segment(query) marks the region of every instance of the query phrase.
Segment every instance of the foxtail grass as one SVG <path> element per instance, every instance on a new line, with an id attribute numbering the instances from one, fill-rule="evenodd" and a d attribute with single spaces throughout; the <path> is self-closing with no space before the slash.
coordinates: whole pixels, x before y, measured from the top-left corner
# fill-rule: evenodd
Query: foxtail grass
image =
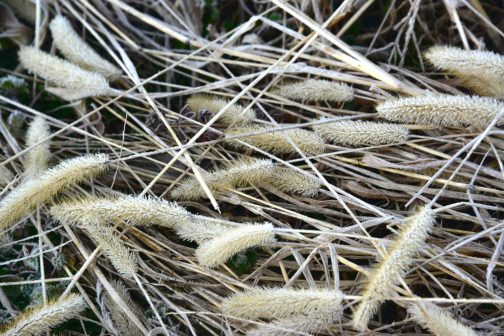
<path id="1" fill-rule="evenodd" d="M 427 125 L 444 126 L 453 126 L 457 127 L 470 125 L 480 128 L 486 127 L 504 107 L 503 103 L 495 99 L 485 97 L 469 96 L 429 95 L 426 96 L 390 99 L 386 100 L 379 104 L 376 108 L 380 117 L 389 121 Z M 504 120 L 500 119 L 497 124 L 501 125 Z"/>
<path id="2" fill-rule="evenodd" d="M 419 209 L 416 214 L 408 218 L 402 227 L 400 233 L 382 260 L 374 267 L 369 276 L 361 296 L 361 300 L 356 310 L 353 315 L 352 323 L 355 329 L 362 331 L 366 330 L 367 325 L 372 316 L 377 312 L 383 301 L 394 293 L 394 287 L 404 275 L 411 264 L 415 255 L 425 246 L 425 241 L 435 222 L 435 213 L 430 209 L 426 207 Z"/>
<path id="3" fill-rule="evenodd" d="M 409 306 L 408 311 L 414 320 L 421 325 L 437 336 L 478 336 L 470 327 L 464 325 L 455 319 L 454 319 L 452 315 L 431 302 L 418 302 Z"/>
<path id="4" fill-rule="evenodd" d="M 504 84 L 501 79 L 504 78 L 504 56 L 490 51 L 472 50 L 465 50 L 457 47 L 441 46 L 433 46 L 424 54 L 428 61 L 435 67 L 459 78 L 464 86 L 481 95 L 488 96 L 504 97 Z"/>
<path id="5" fill-rule="evenodd" d="M 328 101 L 333 102 L 348 101 L 353 99 L 354 91 L 351 87 L 345 84 L 327 80 L 308 79 L 308 80 L 291 83 L 280 86 L 273 91 L 273 93 L 282 97 L 298 101 Z"/>
<path id="6" fill-rule="evenodd" d="M 325 144 L 322 138 L 313 132 L 301 129 L 293 129 L 278 131 L 270 130 L 271 128 L 267 126 L 251 125 L 249 126 L 231 129 L 226 132 L 226 136 L 231 136 L 244 135 L 240 140 L 272 154 L 297 154 L 298 152 L 292 144 L 288 141 L 287 137 L 298 146 L 300 150 L 307 154 L 315 155 L 325 152 Z M 229 138 L 226 142 L 230 147 L 241 150 L 245 150 L 249 147 L 235 140 Z M 252 135 L 246 135 L 244 134 L 260 132 L 263 133 Z"/>
<path id="7" fill-rule="evenodd" d="M 50 201 L 61 192 L 65 189 L 74 186 L 82 181 L 102 173 L 107 169 L 108 157 L 104 154 L 97 154 L 95 155 L 87 155 L 66 160 L 62 162 L 54 168 L 48 170 L 37 178 L 23 182 L 4 198 L 0 202 L 0 231 L 6 230 L 33 210 L 43 204 Z"/>
<path id="8" fill-rule="evenodd" d="M 110 80 L 114 80 L 119 78 L 121 74 L 121 71 L 111 63 L 102 57 L 77 34 L 66 17 L 58 15 L 51 22 L 49 26 L 56 47 L 68 60 L 78 65 L 84 69 L 98 73 Z"/>
<path id="9" fill-rule="evenodd" d="M 66 298 L 50 302 L 46 306 L 42 305 L 35 308 L 28 309 L 16 316 L 15 320 L 2 327 L 0 330 L 3 336 L 33 336 L 44 335 L 49 332 L 58 325 L 68 320 L 77 317 L 86 308 L 86 304 L 81 296 L 70 294 Z"/>
<path id="10" fill-rule="evenodd" d="M 31 149 L 27 152 L 24 165 L 26 178 L 31 179 L 39 177 L 47 168 L 50 155 L 49 143 L 47 139 L 50 136 L 49 127 L 45 120 L 41 117 L 36 117 L 30 124 L 27 132 L 26 141 L 26 146 L 30 147 L 42 141 L 42 143 Z"/>
<path id="11" fill-rule="evenodd" d="M 249 225 L 232 229 L 213 239 L 204 242 L 196 249 L 196 256 L 199 264 L 206 267 L 215 267 L 225 262 L 236 254 L 252 247 L 272 244 L 276 241 L 275 236 L 274 228 L 272 224 L 267 224 Z"/>
<path id="12" fill-rule="evenodd" d="M 403 126 L 385 123 L 378 123 L 363 121 L 339 121 L 317 125 L 311 128 L 324 139 L 333 143 L 346 146 L 372 146 L 394 144 L 405 142 L 408 138 L 409 132 L 407 128 Z"/>
<path id="13" fill-rule="evenodd" d="M 253 121 L 256 117 L 255 111 L 250 108 L 248 109 L 237 102 L 226 109 L 220 117 L 219 121 L 227 125 L 239 125 L 246 124 Z M 187 100 L 187 104 L 192 111 L 197 112 L 203 110 L 208 110 L 214 113 L 217 113 L 228 104 L 228 100 L 219 97 L 207 95 L 194 95 Z"/>

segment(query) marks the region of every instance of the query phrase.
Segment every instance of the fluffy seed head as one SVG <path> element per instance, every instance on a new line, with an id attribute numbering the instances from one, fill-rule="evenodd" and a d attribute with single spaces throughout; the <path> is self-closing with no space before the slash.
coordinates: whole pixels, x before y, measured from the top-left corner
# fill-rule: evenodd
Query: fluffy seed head
<path id="1" fill-rule="evenodd" d="M 49 25 L 54 42 L 58 50 L 70 61 L 85 69 L 98 73 L 111 80 L 114 80 L 119 78 L 121 74 L 120 70 L 112 64 L 103 58 L 84 41 L 75 31 L 66 17 L 59 15 L 53 19 Z"/>
<path id="2" fill-rule="evenodd" d="M 222 235 L 224 233 L 232 230 L 238 226 L 236 226 L 217 222 L 207 221 L 200 219 L 196 219 L 174 226 L 178 236 L 183 239 L 196 242 L 200 244 L 206 241 L 211 240 Z M 252 225 L 254 224 L 242 224 L 243 226 Z"/>
<path id="3" fill-rule="evenodd" d="M 409 132 L 407 128 L 403 126 L 384 123 L 378 123 L 363 121 L 340 121 L 312 126 L 312 130 L 326 140 L 334 143 L 346 146 L 367 146 L 384 145 L 405 142 L 408 138 Z"/>
<path id="4" fill-rule="evenodd" d="M 104 154 L 99 154 L 95 155 L 87 155 L 63 161 L 57 166 L 44 172 L 39 178 L 25 181 L 4 198 L 0 202 L 0 231 L 4 231 L 28 214 L 30 211 L 46 202 L 50 201 L 57 195 L 66 188 L 73 186 L 84 180 L 95 176 L 105 171 L 107 167 L 108 157 Z"/>
<path id="5" fill-rule="evenodd" d="M 54 327 L 68 320 L 78 316 L 80 312 L 86 308 L 86 304 L 81 296 L 73 294 L 69 294 L 66 298 L 50 302 L 45 306 L 41 306 L 32 309 L 28 309 L 24 312 L 18 315 L 15 320 L 0 329 L 3 336 L 33 336 L 44 335 Z"/>
<path id="6" fill-rule="evenodd" d="M 228 188 L 235 188 L 251 184 L 257 184 L 263 182 L 270 173 L 274 164 L 270 160 L 250 159 L 237 161 L 227 168 L 215 170 L 214 172 L 202 174 L 204 180 L 209 188 L 215 191 L 222 191 Z M 195 200 L 206 196 L 198 181 L 194 178 L 189 178 L 182 182 L 180 186 L 174 189 L 171 194 L 172 197 L 179 200 Z"/>
<path id="7" fill-rule="evenodd" d="M 466 87 L 481 95 L 491 96 L 504 97 L 504 84 L 502 78 L 504 78 L 504 56 L 489 51 L 469 50 L 465 50 L 460 48 L 444 46 L 433 46 L 424 54 L 428 61 L 436 68 L 447 72 L 460 78 Z"/>
<path id="8" fill-rule="evenodd" d="M 131 320 L 123 311 L 110 297 L 106 292 L 104 301 L 110 313 L 112 319 L 114 323 L 121 335 L 132 336 L 143 336 L 144 334 Z M 112 280 L 111 283 L 112 286 L 122 300 L 128 307 L 131 310 L 139 316 L 141 316 L 142 313 L 138 306 L 133 302 L 131 298 L 123 284 L 119 281 Z"/>
<path id="9" fill-rule="evenodd" d="M 45 120 L 41 117 L 36 117 L 30 124 L 27 132 L 26 141 L 26 146 L 30 147 L 42 141 L 46 141 L 26 152 L 25 167 L 26 178 L 33 179 L 38 177 L 46 170 L 50 155 L 49 143 L 46 139 L 50 136 L 49 127 Z"/>
<path id="10" fill-rule="evenodd" d="M 255 111 L 251 109 L 247 109 L 243 106 L 237 103 L 230 106 L 221 116 L 219 120 L 226 125 L 239 125 L 246 124 L 254 120 L 256 117 Z M 229 101 L 225 99 L 213 96 L 203 95 L 194 95 L 188 99 L 187 103 L 190 109 L 195 112 L 202 110 L 208 110 L 214 113 L 218 113 Z"/>
<path id="11" fill-rule="evenodd" d="M 271 185 L 280 190 L 286 192 L 295 194 L 306 197 L 312 197 L 317 195 L 319 188 L 320 190 L 321 182 L 315 177 L 310 177 L 295 171 L 292 169 L 284 167 L 275 167 L 265 181 L 266 184 Z"/>
<path id="12" fill-rule="evenodd" d="M 196 256 L 200 265 L 208 267 L 215 267 L 222 263 L 226 262 L 230 258 L 236 254 L 247 249 L 255 246 L 266 245 L 275 242 L 275 236 L 273 224 L 267 223 L 269 224 L 249 225 L 231 230 L 222 235 L 221 236 L 205 242 L 200 245 L 196 251 Z"/>
<path id="13" fill-rule="evenodd" d="M 273 288 L 256 288 L 251 290 L 237 294 L 224 300 L 221 306 L 224 314 L 248 319 L 255 319 L 264 318 L 279 319 L 298 314 L 311 314 L 326 308 L 331 308 L 338 311 L 342 297 L 341 292 L 332 290 L 318 289 L 317 290 L 311 289 Z"/>
<path id="14" fill-rule="evenodd" d="M 392 99 L 387 100 L 379 104 L 376 108 L 380 117 L 390 121 L 419 124 L 424 124 L 442 126 L 464 126 L 469 125 L 481 128 L 486 127 L 504 107 L 504 104 L 495 99 L 482 97 L 467 96 L 433 95 L 427 96 Z M 498 121 L 498 126 L 503 123 L 504 119 Z"/>
<path id="15" fill-rule="evenodd" d="M 354 91 L 352 88 L 345 84 L 327 80 L 323 80 L 309 79 L 309 80 L 292 83 L 280 86 L 272 92 L 275 94 L 290 99 L 300 101 L 328 101 L 335 102 L 353 100 Z"/>
<path id="16" fill-rule="evenodd" d="M 263 325 L 256 329 L 247 332 L 247 336 L 288 336 L 299 335 L 300 333 L 313 334 L 323 333 L 330 326 L 340 319 L 341 313 L 339 307 L 325 307 L 315 312 L 307 314 L 300 314 L 272 321 L 270 324 Z"/>
<path id="17" fill-rule="evenodd" d="M 305 153 L 314 155 L 323 153 L 325 149 L 325 144 L 322 138 L 313 132 L 301 129 L 288 129 L 290 130 L 268 132 L 255 135 L 245 136 L 239 139 L 262 150 L 275 154 L 298 154 L 296 150 L 289 142 L 286 137 L 288 136 L 299 148 L 299 149 Z M 257 132 L 264 132 L 271 128 L 265 126 L 247 126 L 229 130 L 227 133 L 228 136 L 233 136 Z M 235 140 L 228 140 L 225 142 L 232 147 L 237 149 L 244 150 L 248 148 L 247 146 L 242 144 Z"/>
<path id="18" fill-rule="evenodd" d="M 100 222 L 94 218 L 90 218 L 94 215 L 90 214 L 87 221 L 84 221 L 81 226 L 89 235 L 91 239 L 95 242 L 97 246 L 100 246 L 106 256 L 115 267 L 119 273 L 128 278 L 133 278 L 137 272 L 138 266 L 138 262 L 136 254 L 134 254 L 122 243 L 121 239 L 117 236 L 112 227 L 109 226 Z"/>
<path id="19" fill-rule="evenodd" d="M 425 241 L 435 221 L 435 213 L 430 209 L 426 207 L 420 209 L 417 213 L 408 219 L 402 228 L 400 233 L 387 253 L 382 261 L 372 270 L 362 294 L 361 301 L 353 315 L 353 327 L 362 332 L 366 329 L 369 320 L 378 310 L 382 302 L 394 292 L 393 288 L 404 275 L 412 262 L 414 256 L 425 245 Z"/>
<path id="20" fill-rule="evenodd" d="M 50 91 L 56 93 L 63 92 L 62 88 L 72 93 L 66 95 L 70 98 L 79 99 L 90 96 L 95 96 L 104 95 L 108 93 L 110 89 L 108 82 L 103 76 L 97 73 L 85 70 L 76 65 L 69 62 L 48 54 L 33 47 L 22 47 L 18 53 L 20 60 L 24 67 L 53 84 L 60 87 Z"/>
<path id="21" fill-rule="evenodd" d="M 470 327 L 464 325 L 450 316 L 452 315 L 431 302 L 419 302 L 409 306 L 408 311 L 416 322 L 428 329 L 436 336 L 478 336 Z"/>
<path id="22" fill-rule="evenodd" d="M 116 198 L 111 197 L 109 198 L 103 197 L 99 198 L 93 197 L 64 202 L 51 208 L 51 214 L 55 219 L 68 224 L 75 224 L 80 225 L 91 214 L 103 223 L 121 221 L 123 221 L 133 226 L 140 226 L 159 225 L 171 228 L 176 225 L 182 225 L 191 220 L 191 214 L 175 203 L 153 198 L 129 196 L 124 195 Z"/>

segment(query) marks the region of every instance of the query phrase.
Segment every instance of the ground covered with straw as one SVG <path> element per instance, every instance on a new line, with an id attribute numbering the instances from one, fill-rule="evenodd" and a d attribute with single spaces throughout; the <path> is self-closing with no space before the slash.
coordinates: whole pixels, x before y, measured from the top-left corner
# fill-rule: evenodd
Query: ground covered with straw
<path id="1" fill-rule="evenodd" d="M 502 2 L 473 0 L 344 1 L 276 0 L 182 1 L 82 0 L 6 0 L 0 4 L 0 333 L 8 335 L 504 335 L 504 257 L 504 197 L 504 132 L 504 27 Z"/>

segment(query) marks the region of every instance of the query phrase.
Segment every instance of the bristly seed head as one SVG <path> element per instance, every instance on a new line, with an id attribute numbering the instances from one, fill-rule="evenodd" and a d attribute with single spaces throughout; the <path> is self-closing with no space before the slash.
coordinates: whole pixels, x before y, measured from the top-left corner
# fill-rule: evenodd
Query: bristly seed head
<path id="1" fill-rule="evenodd" d="M 218 120 L 227 125 L 237 125 L 235 126 L 246 124 L 251 122 L 257 117 L 255 112 L 252 108 L 247 109 L 239 103 L 235 103 L 226 109 Z M 217 113 L 228 104 L 228 100 L 216 96 L 202 95 L 193 95 L 186 101 L 190 109 L 195 112 L 202 110 L 208 110 L 214 113 Z"/>
<path id="2" fill-rule="evenodd" d="M 282 85 L 276 88 L 273 93 L 282 97 L 298 101 L 326 101 L 335 102 L 348 101 L 353 99 L 354 91 L 352 88 L 345 84 L 327 80 L 308 79 L 308 80 Z"/>

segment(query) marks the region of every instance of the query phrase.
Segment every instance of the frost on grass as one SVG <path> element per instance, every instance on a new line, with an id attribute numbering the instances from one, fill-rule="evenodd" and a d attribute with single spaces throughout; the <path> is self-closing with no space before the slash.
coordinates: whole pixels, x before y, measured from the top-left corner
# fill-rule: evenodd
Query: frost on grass
<path id="1" fill-rule="evenodd" d="M 211 240 L 206 241 L 199 246 L 196 251 L 196 256 L 200 265 L 208 267 L 215 267 L 225 262 L 236 254 L 249 248 L 256 246 L 266 245 L 276 242 L 273 224 L 269 224 L 248 225 L 230 230 Z"/>
<path id="2" fill-rule="evenodd" d="M 308 79 L 309 80 L 286 84 L 280 86 L 273 91 L 274 94 L 290 99 L 298 101 L 328 101 L 333 102 L 348 101 L 353 99 L 354 91 L 351 87 L 345 84 L 327 80 Z"/>
<path id="3" fill-rule="evenodd" d="M 20 61 L 24 67 L 57 87 L 47 89 L 52 93 L 60 95 L 69 100 L 76 99 L 81 99 L 85 97 L 105 95 L 110 92 L 110 87 L 108 81 L 100 74 L 83 69 L 76 65 L 67 61 L 51 55 L 32 47 L 22 47 L 18 53 Z"/>
<path id="4" fill-rule="evenodd" d="M 275 154 L 298 154 L 298 151 L 292 146 L 287 137 L 298 146 L 300 150 L 307 154 L 315 155 L 325 152 L 325 144 L 322 138 L 313 132 L 301 129 L 292 129 L 280 131 L 273 131 L 271 127 L 255 125 L 232 129 L 226 132 L 227 136 L 245 135 L 239 139 L 240 140 L 265 151 Z M 234 139 L 229 139 L 225 142 L 230 146 L 237 149 L 244 150 L 250 148 Z M 244 135 L 255 132 L 261 132 L 260 134 Z"/>
<path id="5" fill-rule="evenodd" d="M 253 121 L 256 117 L 255 111 L 250 108 L 248 109 L 244 106 L 236 102 L 226 109 L 220 117 L 219 120 L 223 123 L 229 125 L 239 125 L 246 124 Z M 208 110 L 214 113 L 217 113 L 227 105 L 229 101 L 219 97 L 207 95 L 194 95 L 188 99 L 187 103 L 190 109 L 195 112 L 203 110 Z"/>
<path id="6" fill-rule="evenodd" d="M 26 141 L 26 146 L 30 147 L 39 143 L 42 142 L 42 143 L 34 147 L 27 152 L 25 160 L 25 170 L 26 178 L 31 179 L 39 177 L 47 168 L 48 162 L 50 157 L 49 142 L 47 139 L 50 136 L 49 127 L 45 120 L 41 117 L 36 117 L 30 124 L 27 132 Z"/>
<path id="7" fill-rule="evenodd" d="M 66 17 L 59 15 L 53 19 L 49 25 L 54 42 L 57 48 L 65 57 L 67 59 L 83 68 L 100 74 L 111 81 L 119 78 L 121 74 L 121 71 L 111 63 L 102 57 L 77 34 Z"/>
<path id="8" fill-rule="evenodd" d="M 268 175 L 273 167 L 273 163 L 269 160 L 255 159 L 240 160 L 235 162 L 227 168 L 218 169 L 210 173 L 206 173 L 202 174 L 204 180 L 210 189 L 216 191 L 223 191 L 226 189 L 238 188 L 250 184 L 257 184 L 263 182 Z M 191 177 L 183 181 L 180 186 L 174 189 L 171 194 L 174 199 L 181 200 L 194 200 L 207 197 L 200 184 L 196 179 Z"/>
<path id="9" fill-rule="evenodd" d="M 480 128 L 486 127 L 504 107 L 503 103 L 495 99 L 485 97 L 469 96 L 433 95 L 404 98 L 388 99 L 377 105 L 378 115 L 382 118 L 391 121 L 405 123 L 422 124 L 440 126 L 474 126 Z M 500 119 L 497 124 L 501 125 L 504 119 Z"/>
<path id="10" fill-rule="evenodd" d="M 251 290 L 236 294 L 224 300 L 221 305 L 223 313 L 230 316 L 234 316 L 247 319 L 257 319 L 261 318 L 278 319 L 286 318 L 298 314 L 313 314 L 323 309 L 330 308 L 335 311 L 339 311 L 342 297 L 342 293 L 338 291 L 322 289 L 303 289 L 281 288 L 256 288 Z"/>
<path id="11" fill-rule="evenodd" d="M 433 46 L 424 54 L 428 61 L 435 67 L 459 78 L 464 86 L 481 95 L 489 96 L 504 97 L 504 84 L 502 80 L 504 77 L 504 56 L 490 51 L 470 50 L 465 50 L 457 47 L 441 46 Z"/>
<path id="12" fill-rule="evenodd" d="M 54 327 L 68 320 L 76 317 L 86 308 L 86 304 L 81 296 L 70 294 L 66 298 L 50 302 L 45 306 L 42 305 L 36 308 L 26 310 L 18 315 L 15 320 L 4 326 L 0 330 L 3 336 L 33 336 L 44 335 Z"/>
<path id="13" fill-rule="evenodd" d="M 394 287 L 404 275 L 411 264 L 415 255 L 424 247 L 426 239 L 435 222 L 435 213 L 430 209 L 425 207 L 418 210 L 416 214 L 408 218 L 390 249 L 383 258 L 370 273 L 368 280 L 361 295 L 361 300 L 356 310 L 353 315 L 352 323 L 355 329 L 362 331 L 366 330 L 367 325 L 370 319 L 378 310 L 382 302 L 394 293 Z"/>
<path id="14" fill-rule="evenodd" d="M 327 141 L 346 146 L 371 146 L 393 144 L 405 142 L 408 138 L 409 132 L 407 128 L 403 126 L 385 123 L 379 123 L 364 121 L 337 121 L 313 126 L 312 130 Z"/>
<path id="15" fill-rule="evenodd" d="M 409 306 L 408 311 L 414 320 L 437 336 L 478 336 L 470 327 L 466 326 L 454 319 L 452 315 L 436 305 L 429 302 L 417 302 Z"/>
<path id="16" fill-rule="evenodd" d="M 37 207 L 51 200 L 66 188 L 73 186 L 84 180 L 95 176 L 105 171 L 107 167 L 108 157 L 104 154 L 98 154 L 96 155 L 87 155 L 66 160 L 62 162 L 54 168 L 48 170 L 36 179 L 28 180 L 19 185 L 0 202 L 0 231 L 4 231 L 28 214 Z"/>

